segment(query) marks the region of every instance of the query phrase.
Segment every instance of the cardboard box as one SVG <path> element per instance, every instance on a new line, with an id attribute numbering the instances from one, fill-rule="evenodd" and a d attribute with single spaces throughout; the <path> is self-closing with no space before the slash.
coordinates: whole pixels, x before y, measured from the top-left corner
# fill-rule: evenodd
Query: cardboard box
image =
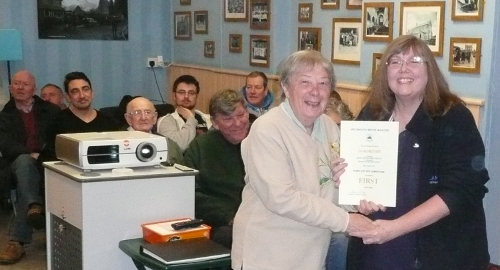
<path id="1" fill-rule="evenodd" d="M 194 228 L 190 228 L 179 230 L 174 230 L 171 226 L 173 223 L 191 220 L 190 218 L 182 218 L 180 219 L 170 220 L 158 222 L 149 223 L 141 225 L 143 233 L 143 237 L 147 242 L 152 243 L 157 243 L 180 240 L 202 237 L 210 238 L 210 233 L 211 227 L 204 224 L 198 227 Z"/>

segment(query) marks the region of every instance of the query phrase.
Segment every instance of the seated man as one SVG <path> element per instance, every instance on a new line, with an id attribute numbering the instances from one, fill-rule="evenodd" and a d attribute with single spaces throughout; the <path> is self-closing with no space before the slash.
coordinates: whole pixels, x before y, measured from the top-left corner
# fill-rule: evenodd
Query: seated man
<path id="1" fill-rule="evenodd" d="M 268 84 L 268 79 L 266 75 L 262 72 L 254 71 L 247 75 L 246 84 L 240 91 L 244 97 L 247 104 L 247 109 L 250 114 L 252 114 L 251 117 L 255 116 L 255 118 L 260 116 L 265 113 L 269 110 L 274 100 L 274 95 L 267 86 Z"/>
<path id="2" fill-rule="evenodd" d="M 243 97 L 237 92 L 233 90 L 225 90 L 214 95 L 210 100 L 209 111 L 215 130 L 210 130 L 205 134 L 194 139 L 184 154 L 185 165 L 199 170 L 199 175 L 196 176 L 195 185 L 195 216 L 202 219 L 212 227 L 212 239 L 231 249 L 232 239 L 232 227 L 233 219 L 241 202 L 241 193 L 245 184 L 244 179 L 245 172 L 240 150 L 241 141 L 247 136 L 250 128 L 249 117 Z"/>
<path id="3" fill-rule="evenodd" d="M 133 130 L 151 133 L 152 129 L 156 122 L 157 118 L 157 113 L 154 106 L 152 102 L 147 99 L 143 97 L 134 97 L 126 106 L 126 112 L 124 115 L 127 122 L 129 126 L 126 130 Z M 176 163 L 183 164 L 182 152 L 177 144 L 172 139 L 166 138 L 167 142 L 168 152 L 167 162 L 172 163 Z"/>
<path id="4" fill-rule="evenodd" d="M 62 89 L 58 86 L 54 84 L 47 84 L 41 88 L 41 98 L 46 101 L 48 101 L 56 105 L 62 109 L 65 109 L 66 107 L 64 95 Z"/>
<path id="5" fill-rule="evenodd" d="M 56 106 L 43 100 L 36 95 L 36 82 L 34 77 L 29 71 L 23 70 L 14 74 L 10 87 L 12 98 L 5 106 L 0 114 L 0 151 L 2 155 L 1 159 L 10 167 L 10 175 L 2 176 L 3 180 L 11 178 L 15 180 L 18 198 L 16 204 L 17 212 L 10 233 L 10 240 L 0 252 L 0 264 L 12 264 L 18 262 L 25 254 L 24 245 L 32 241 L 33 228 L 40 228 L 45 225 L 44 212 L 44 202 L 41 192 L 44 186 L 41 170 L 39 156 L 45 144 L 45 133 L 48 126 L 60 109 Z"/>
<path id="6" fill-rule="evenodd" d="M 69 107 L 63 110 L 58 114 L 56 119 L 52 124 L 49 130 L 47 146 L 47 157 L 43 160 L 55 160 L 55 139 L 57 134 L 91 132 L 97 132 L 116 131 L 120 128 L 118 124 L 115 120 L 104 115 L 92 107 L 93 96 L 93 91 L 91 83 L 88 77 L 82 72 L 70 72 L 65 77 L 64 86 L 67 99 L 69 103 Z"/>
<path id="7" fill-rule="evenodd" d="M 200 111 L 194 109 L 197 101 L 197 97 L 200 91 L 198 82 L 193 76 L 187 75 L 183 75 L 176 79 L 173 85 L 172 99 L 176 106 L 176 111 L 159 119 L 157 129 L 158 133 L 175 141 L 184 152 L 186 150 L 190 143 L 197 135 L 206 133 L 211 126 L 210 118 L 205 114 Z"/>

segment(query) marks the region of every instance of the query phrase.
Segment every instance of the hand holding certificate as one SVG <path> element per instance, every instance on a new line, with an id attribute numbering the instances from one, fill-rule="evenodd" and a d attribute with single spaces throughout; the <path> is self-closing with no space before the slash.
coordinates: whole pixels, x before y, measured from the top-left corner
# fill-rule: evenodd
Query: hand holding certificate
<path id="1" fill-rule="evenodd" d="M 340 155 L 348 165 L 340 178 L 341 182 L 339 188 L 339 204 L 346 205 L 359 205 L 360 200 L 372 201 L 383 206 L 396 207 L 397 162 L 398 158 L 398 143 L 399 129 L 398 122 L 372 121 L 342 121 Z"/>

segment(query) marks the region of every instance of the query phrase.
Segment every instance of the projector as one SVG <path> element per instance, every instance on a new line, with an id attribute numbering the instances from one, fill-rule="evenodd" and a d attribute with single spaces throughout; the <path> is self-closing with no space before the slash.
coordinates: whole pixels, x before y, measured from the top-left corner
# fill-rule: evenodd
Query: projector
<path id="1" fill-rule="evenodd" d="M 55 143 L 55 149 L 57 158 L 69 164 L 85 170 L 112 169 L 116 168 L 131 167 L 150 166 L 157 165 L 167 160 L 167 142 L 165 137 L 148 133 L 137 131 L 119 131 L 115 132 L 95 132 L 83 133 L 61 134 L 57 135 Z"/>

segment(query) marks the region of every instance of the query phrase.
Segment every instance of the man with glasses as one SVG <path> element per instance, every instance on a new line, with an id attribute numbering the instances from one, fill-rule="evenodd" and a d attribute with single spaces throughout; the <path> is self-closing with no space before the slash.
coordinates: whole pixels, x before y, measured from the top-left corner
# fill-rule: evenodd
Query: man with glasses
<path id="1" fill-rule="evenodd" d="M 210 116 L 207 115 L 198 110 L 194 110 L 199 92 L 199 82 L 192 75 L 183 75 L 176 79 L 173 85 L 172 99 L 176 106 L 176 111 L 163 117 L 158 120 L 157 129 L 158 133 L 175 141 L 180 147 L 182 151 L 186 150 L 192 140 L 198 135 L 206 133 L 211 126 Z"/>

